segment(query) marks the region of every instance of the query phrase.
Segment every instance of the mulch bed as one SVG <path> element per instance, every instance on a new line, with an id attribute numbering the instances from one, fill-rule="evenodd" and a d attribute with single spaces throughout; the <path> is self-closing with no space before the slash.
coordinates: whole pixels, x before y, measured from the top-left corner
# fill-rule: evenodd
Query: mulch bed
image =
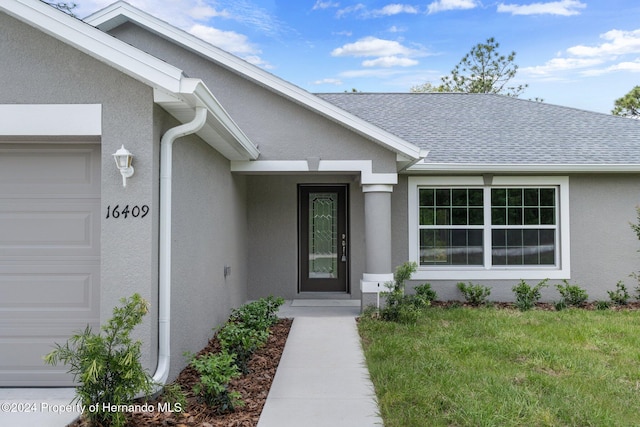
<path id="1" fill-rule="evenodd" d="M 231 381 L 229 389 L 240 393 L 245 404 L 234 412 L 223 415 L 217 415 L 208 407 L 197 399 L 192 392 L 192 387 L 198 380 L 198 374 L 194 369 L 188 366 L 180 373 L 175 382 L 179 384 L 187 397 L 187 406 L 182 413 L 172 412 L 141 412 L 127 414 L 127 426 L 134 427 L 156 427 L 160 426 L 181 427 L 253 427 L 257 424 L 278 366 L 289 332 L 293 319 L 280 319 L 278 323 L 271 327 L 271 332 L 266 345 L 255 353 L 249 363 L 249 373 Z M 221 349 L 214 335 L 206 347 L 197 354 L 216 353 Z M 69 427 L 88 427 L 88 423 L 83 420 L 78 420 Z M 146 402 L 156 409 L 161 398 Z"/>
<path id="2" fill-rule="evenodd" d="M 466 302 L 456 301 L 433 301 L 431 306 L 436 307 L 449 308 L 458 306 L 463 307 L 474 307 Z M 624 305 L 617 305 L 611 304 L 608 309 L 617 311 L 624 310 L 640 310 L 640 301 L 631 301 Z M 506 302 L 490 302 L 490 305 L 497 308 L 506 309 L 511 309 L 518 310 L 514 303 Z M 539 302 L 535 304 L 535 309 L 550 311 L 556 311 L 555 304 L 546 302 Z M 587 302 L 578 307 L 578 308 L 589 310 L 598 310 L 597 306 L 595 302 Z"/>

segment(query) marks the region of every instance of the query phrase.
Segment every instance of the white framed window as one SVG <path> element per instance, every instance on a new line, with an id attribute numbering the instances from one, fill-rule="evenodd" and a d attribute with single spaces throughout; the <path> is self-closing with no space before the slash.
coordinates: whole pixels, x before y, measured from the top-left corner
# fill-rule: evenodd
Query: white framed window
<path id="1" fill-rule="evenodd" d="M 508 176 L 493 177 L 486 185 L 483 177 L 409 177 L 409 258 L 420 266 L 413 277 L 418 280 L 544 279 L 568 279 L 570 274 L 569 193 L 568 177 Z"/>

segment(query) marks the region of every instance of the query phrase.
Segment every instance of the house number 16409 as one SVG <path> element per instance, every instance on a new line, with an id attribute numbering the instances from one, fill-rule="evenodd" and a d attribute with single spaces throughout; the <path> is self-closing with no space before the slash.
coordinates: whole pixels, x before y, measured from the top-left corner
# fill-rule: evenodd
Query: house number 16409
<path id="1" fill-rule="evenodd" d="M 107 208 L 106 220 L 112 218 L 114 219 L 123 218 L 125 219 L 129 217 L 136 218 L 144 218 L 148 214 L 150 209 L 148 205 L 144 205 L 140 206 L 136 205 L 134 206 L 126 205 L 120 208 L 120 205 L 116 205 L 112 208 L 110 204 Z"/>

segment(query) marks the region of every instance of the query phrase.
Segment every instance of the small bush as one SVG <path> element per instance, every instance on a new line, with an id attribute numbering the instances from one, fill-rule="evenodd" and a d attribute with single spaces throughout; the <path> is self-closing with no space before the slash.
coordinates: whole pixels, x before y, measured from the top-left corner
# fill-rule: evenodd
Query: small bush
<path id="1" fill-rule="evenodd" d="M 491 292 L 491 288 L 479 284 L 473 285 L 472 283 L 466 284 L 462 282 L 457 283 L 457 287 L 461 292 L 466 301 L 473 306 L 477 306 L 482 305 L 487 303 L 487 299 Z"/>
<path id="2" fill-rule="evenodd" d="M 630 296 L 625 285 L 621 280 L 616 285 L 616 291 L 607 291 L 607 292 L 612 303 L 618 305 L 627 305 Z"/>
<path id="3" fill-rule="evenodd" d="M 418 304 L 428 306 L 437 298 L 437 293 L 431 289 L 431 286 L 428 282 L 423 284 L 419 285 L 414 288 L 416 297 L 417 301 L 418 299 Z"/>
<path id="4" fill-rule="evenodd" d="M 268 338 L 268 330 L 258 330 L 246 327 L 244 323 L 236 323 L 228 322 L 218 332 L 217 337 L 223 349 L 230 353 L 235 354 L 235 363 L 239 370 L 244 374 L 249 372 L 248 364 L 252 356 L 258 348 L 262 347 L 266 342 Z"/>
<path id="5" fill-rule="evenodd" d="M 567 303 L 563 300 L 561 300 L 554 303 L 554 306 L 557 311 L 560 311 L 565 309 L 568 307 Z"/>
<path id="6" fill-rule="evenodd" d="M 229 320 L 230 322 L 243 323 L 247 327 L 256 330 L 265 330 L 277 323 L 278 319 L 277 314 L 280 306 L 284 303 L 284 299 L 280 297 L 277 298 L 270 296 L 246 304 L 236 309 L 232 310 Z"/>
<path id="7" fill-rule="evenodd" d="M 570 285 L 567 280 L 563 280 L 564 285 L 556 285 L 556 287 L 560 293 L 562 297 L 561 301 L 565 303 L 566 306 L 579 306 L 586 302 L 588 298 L 587 292 L 582 288 L 576 285 Z"/>
<path id="8" fill-rule="evenodd" d="M 532 287 L 523 280 L 517 285 L 512 288 L 516 296 L 516 301 L 515 303 L 516 307 L 522 311 L 528 310 L 534 307 L 536 302 L 541 298 L 541 289 L 549 286 L 547 284 L 548 279 L 545 279 L 537 284 L 536 286 Z"/>
<path id="9" fill-rule="evenodd" d="M 147 302 L 137 293 L 128 298 L 121 299 L 122 307 L 113 308 L 113 317 L 101 328 L 103 333 L 93 333 L 89 326 L 81 333 L 75 334 L 63 345 L 55 343 L 55 349 L 43 358 L 47 364 L 56 365 L 61 362 L 70 366 L 69 371 L 80 384 L 76 387 L 77 399 L 86 408 L 96 408 L 84 414 L 92 425 L 109 426 L 124 426 L 126 422 L 124 412 L 112 412 L 107 409 L 113 405 L 125 405 L 130 403 L 138 393 L 151 394 L 153 383 L 152 379 L 140 362 L 142 341 L 133 341 L 130 337 L 130 333 L 148 311 Z"/>
<path id="10" fill-rule="evenodd" d="M 163 387 L 163 392 L 161 398 L 163 402 L 169 404 L 173 412 L 182 413 L 187 407 L 187 400 L 186 396 L 179 383 L 171 383 L 173 384 L 168 384 Z"/>
<path id="11" fill-rule="evenodd" d="M 235 363 L 235 355 L 225 352 L 215 354 L 209 353 L 196 358 L 187 354 L 191 358 L 190 365 L 199 373 L 199 382 L 193 386 L 193 392 L 208 405 L 213 408 L 216 413 L 221 414 L 235 411 L 236 407 L 240 407 L 244 405 L 241 399 L 240 393 L 234 391 L 230 391 L 228 387 L 230 381 L 234 378 L 242 376 Z"/>
<path id="12" fill-rule="evenodd" d="M 382 293 L 386 298 L 385 305 L 380 312 L 380 316 L 383 320 L 400 322 L 405 323 L 415 323 L 418 316 L 416 304 L 416 295 L 404 295 L 405 283 L 417 269 L 417 263 L 413 262 L 407 262 L 396 268 L 394 275 L 394 283 L 385 284 L 390 291 Z"/>
<path id="13" fill-rule="evenodd" d="M 595 301 L 595 303 L 594 303 L 597 310 L 606 310 L 610 308 L 610 303 L 607 301 Z"/>

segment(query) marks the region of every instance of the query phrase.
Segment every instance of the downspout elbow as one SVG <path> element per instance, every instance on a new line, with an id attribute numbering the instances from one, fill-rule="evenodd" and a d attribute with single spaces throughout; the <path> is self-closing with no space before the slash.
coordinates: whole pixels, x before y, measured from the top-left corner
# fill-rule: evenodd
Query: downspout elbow
<path id="1" fill-rule="evenodd" d="M 174 141 L 179 138 L 199 131 L 205 124 L 208 111 L 206 107 L 196 107 L 195 116 L 193 120 L 170 129 L 164 133 L 161 139 L 160 192 L 160 224 L 159 247 L 159 281 L 158 304 L 158 360 L 156 371 L 153 376 L 153 382 L 158 386 L 164 385 L 168 378 L 170 367 L 170 334 L 171 288 L 171 218 L 172 196 L 171 192 L 172 182 L 172 149 Z"/>

